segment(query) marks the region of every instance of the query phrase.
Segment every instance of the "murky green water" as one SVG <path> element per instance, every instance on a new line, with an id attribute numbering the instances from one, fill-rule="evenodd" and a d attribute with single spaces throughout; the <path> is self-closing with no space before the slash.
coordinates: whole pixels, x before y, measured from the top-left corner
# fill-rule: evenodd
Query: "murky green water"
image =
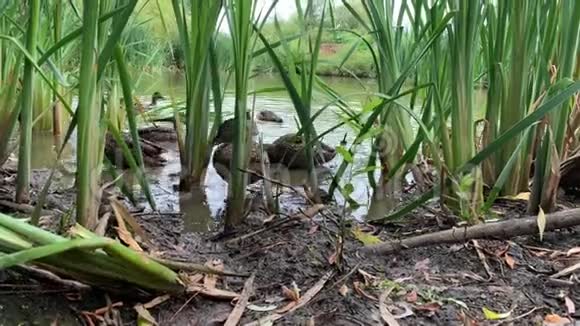
<path id="1" fill-rule="evenodd" d="M 227 185 L 217 174 L 214 169 L 210 167 L 206 175 L 205 193 L 183 194 L 179 196 L 180 209 L 188 215 L 193 215 L 195 211 L 198 218 L 187 218 L 186 223 L 193 229 L 200 231 L 204 229 L 209 216 L 215 216 L 223 207 L 223 201 L 227 193 Z M 255 110 L 271 110 L 284 119 L 282 124 L 258 121 L 259 134 L 265 143 L 269 143 L 283 135 L 297 131 L 295 110 L 285 91 L 261 93 L 255 98 Z M 168 96 L 172 96 L 179 100 L 184 98 L 185 80 L 179 76 L 148 77 L 143 76 L 137 87 L 139 94 L 151 94 L 156 91 Z M 325 82 L 341 95 L 352 94 L 353 106 L 360 106 L 360 102 L 366 97 L 362 93 L 375 89 L 374 80 L 359 80 L 344 78 L 325 78 Z M 351 196 L 364 206 L 352 214 L 361 219 L 367 211 L 364 207 L 368 201 L 370 192 L 365 175 L 361 174 L 351 178 L 355 191 Z M 315 124 L 318 133 L 322 133 L 340 123 L 337 108 L 329 108 L 318 117 Z M 289 170 L 278 166 L 274 173 L 286 183 L 300 185 L 306 181 L 306 171 Z M 346 136 L 347 140 L 352 140 L 355 135 L 353 130 L 348 127 L 341 127 L 324 137 L 323 141 L 332 146 L 337 146 Z M 258 90 L 283 86 L 277 76 L 261 76 L 252 80 L 254 89 Z M 355 158 L 355 168 L 365 167 L 370 146 L 361 146 Z M 228 91 L 225 96 L 223 110 L 225 116 L 233 116 L 234 106 L 234 99 L 232 91 Z M 179 172 L 179 165 L 177 161 L 175 165 L 171 163 L 158 172 L 158 176 L 175 174 Z M 329 101 L 323 94 L 315 94 L 316 104 L 312 111 L 317 111 Z M 336 169 L 340 162 L 338 155 L 334 160 L 326 164 L 330 171 Z M 330 172 L 321 177 L 322 185 L 329 184 Z M 164 200 L 163 203 L 173 203 L 175 200 Z M 149 96 L 144 95 L 147 104 Z"/>

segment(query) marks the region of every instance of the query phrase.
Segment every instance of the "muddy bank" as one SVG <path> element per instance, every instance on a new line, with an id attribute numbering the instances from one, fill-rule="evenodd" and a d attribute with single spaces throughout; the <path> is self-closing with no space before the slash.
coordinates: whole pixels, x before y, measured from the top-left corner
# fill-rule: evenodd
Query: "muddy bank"
<path id="1" fill-rule="evenodd" d="M 395 306 L 392 313 L 402 318 L 398 320 L 401 325 L 434 325 L 497 324 L 485 319 L 482 308 L 500 313 L 511 312 L 507 319 L 518 325 L 536 325 L 551 313 L 574 318 L 577 314 L 569 313 L 571 305 L 580 305 L 579 288 L 575 278 L 554 280 L 548 276 L 580 260 L 578 253 L 580 227 L 546 233 L 542 242 L 538 236 L 518 237 L 509 241 L 478 241 L 479 256 L 473 243 L 412 249 L 384 257 L 363 257 L 357 253 L 363 238 L 358 230 L 386 241 L 419 233 L 438 230 L 443 213 L 435 205 L 419 210 L 402 221 L 384 226 L 374 226 L 347 220 L 341 230 L 342 210 L 328 205 L 312 218 L 303 214 L 310 206 L 303 196 L 288 190 L 281 196 L 282 214 L 273 218 L 258 207 L 248 218 L 247 223 L 234 234 L 220 238 L 217 233 L 198 233 L 189 231 L 183 218 L 180 214 L 139 213 L 134 215 L 154 243 L 147 250 L 163 257 L 202 263 L 219 259 L 227 269 L 242 273 L 256 273 L 254 294 L 242 320 L 242 324 L 261 319 L 292 303 L 285 288 L 299 292 L 301 297 L 331 272 L 331 277 L 314 297 L 302 307 L 278 320 L 275 325 L 376 325 L 380 323 L 379 299 L 385 291 L 390 290 L 388 305 Z M 5 274 L 0 302 L 0 325 L 21 322 L 48 324 L 58 320 L 60 324 L 86 324 L 86 312 L 92 312 L 107 305 L 106 294 L 96 290 L 80 295 L 73 291 L 64 291 L 44 282 L 37 283 L 16 273 Z M 230 301 L 194 295 L 175 297 L 149 310 L 160 325 L 221 325 L 234 307 Z M 136 324 L 137 315 L 132 306 L 150 299 L 135 300 L 130 294 L 121 297 L 110 294 L 110 302 L 124 304 L 108 312 L 110 316 L 119 316 L 125 325 Z M 519 218 L 522 214 L 522 202 L 500 201 L 493 209 L 507 218 Z M 247 278 L 227 277 L 218 279 L 216 287 L 240 293 Z M 254 236 L 246 235 L 263 230 Z"/>

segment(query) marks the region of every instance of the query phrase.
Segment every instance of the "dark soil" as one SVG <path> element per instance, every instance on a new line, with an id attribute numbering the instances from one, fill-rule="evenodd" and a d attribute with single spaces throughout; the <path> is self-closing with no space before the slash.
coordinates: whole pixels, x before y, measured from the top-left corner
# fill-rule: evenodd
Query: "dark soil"
<path id="1" fill-rule="evenodd" d="M 479 245 L 492 275 L 488 274 L 472 243 L 412 249 L 384 257 L 363 257 L 357 251 L 362 245 L 352 232 L 356 227 L 374 234 L 384 241 L 440 229 L 447 217 L 435 206 L 419 209 L 403 221 L 379 227 L 345 221 L 345 238 L 341 237 L 339 210 L 329 206 L 311 219 L 297 219 L 233 244 L 231 239 L 261 229 L 268 215 L 257 210 L 251 213 L 245 225 L 232 235 L 190 233 L 183 231 L 183 220 L 178 214 L 136 214 L 137 219 L 153 240 L 151 251 L 164 257 L 203 263 L 216 259 L 221 260 L 227 270 L 246 273 L 256 273 L 255 294 L 251 299 L 252 308 L 245 311 L 242 324 L 261 318 L 274 312 L 271 307 L 281 308 L 290 303 L 281 289 L 297 287 L 302 295 L 328 272 L 333 271 L 334 275 L 308 304 L 277 321 L 275 325 L 377 325 L 382 323 L 377 299 L 386 289 L 393 288 L 388 300 L 398 307 L 392 314 L 398 314 L 406 309 L 410 313 L 398 322 L 403 325 L 491 325 L 499 322 L 486 320 L 481 309 L 486 308 L 499 313 L 512 312 L 507 319 L 516 325 L 538 325 L 550 313 L 569 317 L 566 301 L 580 305 L 580 289 L 576 277 L 554 281 L 549 279 L 550 275 L 580 260 L 579 254 L 566 255 L 569 250 L 580 246 L 579 227 L 546 233 L 542 242 L 538 235 L 518 237 L 510 241 L 480 240 Z M 73 293 L 43 282 L 37 282 L 11 271 L 3 273 L 0 288 L 0 325 L 80 325 L 87 322 L 81 316 L 81 311 L 92 311 L 107 305 L 106 294 L 96 290 L 84 294 Z M 174 298 L 150 310 L 160 325 L 222 325 L 234 304 L 197 295 L 184 296 Z M 287 191 L 281 198 L 284 214 L 274 218 L 270 225 L 290 216 L 295 216 L 308 206 L 303 197 Z M 123 296 L 111 296 L 111 302 L 123 302 L 123 308 L 117 310 L 125 324 L 136 324 L 137 315 L 132 307 L 143 300 L 135 300 L 130 293 Z M 499 217 L 518 218 L 523 215 L 525 203 L 503 200 L 493 207 Z M 54 193 L 45 208 L 60 213 L 64 207 L 71 207 L 74 189 Z M 219 279 L 218 287 L 240 293 L 246 278 L 228 277 Z M 7 199 L 14 189 L 10 171 L 4 171 L 0 180 L 0 195 Z M 43 172 L 33 179 L 34 194 L 43 182 Z M 338 239 L 343 239 L 343 248 L 337 252 Z M 11 209 L 1 206 L 0 211 L 14 213 Z"/>

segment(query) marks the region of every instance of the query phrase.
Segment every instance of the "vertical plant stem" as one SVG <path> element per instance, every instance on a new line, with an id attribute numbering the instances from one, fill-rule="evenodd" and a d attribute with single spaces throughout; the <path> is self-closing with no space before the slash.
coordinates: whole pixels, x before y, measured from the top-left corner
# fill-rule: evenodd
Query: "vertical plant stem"
<path id="1" fill-rule="evenodd" d="M 100 109 L 95 102 L 97 83 L 97 44 L 98 18 L 100 6 L 100 0 L 83 0 L 83 30 L 81 48 L 78 119 L 77 151 L 77 181 L 78 185 L 77 202 L 77 221 L 82 225 L 90 229 L 94 227 L 97 221 L 98 177 L 97 161 L 99 156 L 96 149 L 98 145 L 95 141 L 99 137 Z"/>
<path id="2" fill-rule="evenodd" d="M 28 0 L 29 12 L 29 20 L 26 38 L 26 43 L 27 49 L 33 58 L 25 60 L 23 80 L 23 86 L 20 116 L 20 141 L 18 167 L 18 171 L 16 193 L 16 202 L 20 203 L 29 201 L 29 182 L 31 166 L 32 127 L 33 102 L 34 88 L 34 69 L 33 64 L 30 60 L 36 58 L 36 42 L 40 18 L 40 0 Z"/>

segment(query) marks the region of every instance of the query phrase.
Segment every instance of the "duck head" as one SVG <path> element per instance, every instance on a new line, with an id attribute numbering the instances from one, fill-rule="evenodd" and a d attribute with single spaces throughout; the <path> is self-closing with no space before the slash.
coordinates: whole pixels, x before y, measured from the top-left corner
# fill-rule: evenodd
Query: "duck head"
<path id="1" fill-rule="evenodd" d="M 151 106 L 154 106 L 158 104 L 158 101 L 163 100 L 166 98 L 159 92 L 157 91 L 153 93 L 151 100 Z"/>

